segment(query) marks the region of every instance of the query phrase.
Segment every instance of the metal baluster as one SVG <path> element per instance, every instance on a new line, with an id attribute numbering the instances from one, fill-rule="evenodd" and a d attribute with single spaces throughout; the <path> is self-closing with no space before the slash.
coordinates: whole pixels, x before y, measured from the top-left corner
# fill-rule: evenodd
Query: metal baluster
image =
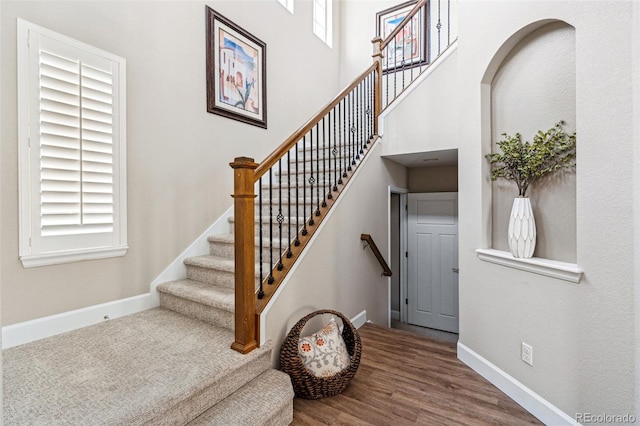
<path id="1" fill-rule="evenodd" d="M 299 155 L 298 157 L 299 151 L 299 140 L 295 146 L 295 169 L 296 189 L 295 193 L 296 201 L 296 239 L 294 243 L 296 247 L 300 245 L 299 235 L 300 231 L 299 220 L 300 216 L 299 211 Z"/>
<path id="2" fill-rule="evenodd" d="M 364 107 L 365 107 L 364 101 L 365 87 L 365 79 L 359 85 L 359 95 L 360 101 L 359 99 L 360 122 L 360 154 L 364 154 L 365 141 L 366 129 L 365 125 L 366 121 L 366 115 Z"/>
<path id="3" fill-rule="evenodd" d="M 396 43 L 394 37 L 394 62 L 393 73 L 394 83 L 393 94 L 394 94 L 393 98 L 390 103 L 394 101 L 392 100 L 395 100 L 397 96 L 397 73 L 398 69 L 397 60 L 397 54 L 396 52 L 397 48 Z"/>
<path id="4" fill-rule="evenodd" d="M 335 105 L 330 112 L 327 114 L 328 120 L 329 137 L 328 150 L 327 152 L 329 169 L 328 180 L 329 178 L 328 184 L 327 199 L 332 199 L 333 197 L 332 191 L 335 190 L 336 165 L 335 152 Z M 333 116 L 333 133 L 331 133 L 332 125 L 332 114 Z M 333 172 L 332 171 L 332 157 L 333 159 Z M 334 180 L 332 185 L 332 172 Z M 332 141 L 333 143 L 333 149 L 332 146 Z"/>
<path id="5" fill-rule="evenodd" d="M 354 89 L 356 101 L 354 106 L 355 112 L 355 119 L 353 128 L 354 134 L 355 143 L 354 150 L 355 155 L 354 157 L 355 161 L 360 159 L 360 152 L 359 148 L 360 144 L 360 99 L 360 85 L 358 84 Z"/>
<path id="6" fill-rule="evenodd" d="M 336 117 L 337 107 L 333 107 L 333 148 L 332 153 L 334 157 L 334 181 L 333 192 L 338 190 L 337 186 L 338 180 L 338 174 L 340 171 L 338 168 L 338 155 L 339 153 L 337 145 L 338 140 L 336 130 L 336 121 L 338 121 Z"/>
<path id="7" fill-rule="evenodd" d="M 288 214 L 288 248 L 286 256 L 287 258 L 291 258 L 293 253 L 292 254 L 291 243 L 292 239 L 291 232 L 292 221 L 291 210 L 292 205 L 291 200 L 291 149 L 287 153 L 287 161 L 288 165 L 287 169 L 288 175 L 287 186 L 288 184 L 287 190 L 287 194 L 288 200 L 287 198 Z"/>
<path id="8" fill-rule="evenodd" d="M 402 31 L 402 59 L 401 63 L 402 75 L 402 89 L 401 94 L 404 89 L 405 87 L 405 73 L 406 55 L 405 48 L 406 44 L 405 33 L 405 26 L 403 26 Z"/>
<path id="9" fill-rule="evenodd" d="M 320 216 L 320 212 L 319 208 L 320 204 L 320 167 L 319 160 L 320 160 L 319 156 L 320 150 L 319 152 L 320 144 L 319 123 L 316 123 L 316 178 L 317 176 L 316 183 L 316 202 L 317 200 L 316 207 L 315 216 Z"/>
<path id="10" fill-rule="evenodd" d="M 327 177 L 328 179 L 329 188 L 328 195 L 330 198 L 331 194 L 331 174 L 330 169 L 328 176 L 327 173 L 326 166 L 327 158 L 329 154 L 326 147 L 326 133 L 325 118 L 328 117 L 330 128 L 330 111 L 322 120 L 322 134 L 323 142 L 322 146 L 323 158 L 323 193 L 322 208 L 327 206 L 326 200 L 327 196 Z M 329 166 L 330 168 L 330 161 Z M 330 139 L 329 142 L 330 145 Z"/>
<path id="11" fill-rule="evenodd" d="M 262 247 L 263 241 L 263 231 L 262 227 L 263 211 L 263 180 L 260 176 L 259 183 L 259 199 L 258 203 L 259 217 L 259 247 Z M 264 277 L 263 266 L 263 254 L 261 249 L 259 252 L 259 284 L 258 299 L 264 298 L 263 281 Z"/>
<path id="12" fill-rule="evenodd" d="M 275 280 L 272 269 L 274 264 L 273 259 L 272 243 L 273 241 L 273 168 L 269 168 L 269 229 L 269 257 L 270 261 L 269 265 L 270 275 L 268 280 L 268 284 L 272 284 Z"/>
<path id="13" fill-rule="evenodd" d="M 426 27 L 427 41 L 427 65 L 431 63 L 431 8 L 431 1 L 424 6 L 426 8 L 428 5 L 427 14 L 427 22 L 425 23 Z M 421 16 L 422 18 L 422 13 Z"/>
<path id="14" fill-rule="evenodd" d="M 356 165 L 356 162 L 359 158 L 359 154 L 358 143 L 359 145 L 358 136 L 358 123 L 359 119 L 358 114 L 358 87 L 356 86 L 352 92 L 352 114 L 353 118 L 352 125 L 352 131 L 353 139 L 352 137 L 353 155 L 352 165 Z"/>
<path id="15" fill-rule="evenodd" d="M 308 222 L 309 225 L 312 226 L 316 223 L 313 218 L 313 193 L 315 180 L 313 174 L 313 139 L 314 141 L 313 134 L 313 127 L 310 132 L 310 175 L 309 179 L 310 189 L 310 211 L 309 216 L 310 218 Z"/>
<path id="16" fill-rule="evenodd" d="M 303 218 L 303 226 L 302 235 L 305 236 L 309 233 L 306 226 L 306 171 L 306 134 L 303 138 L 303 162 L 302 160 L 303 168 L 302 178 L 303 188 L 303 206 L 302 210 Z"/>
<path id="17" fill-rule="evenodd" d="M 349 95 L 350 99 L 350 121 L 351 119 L 350 129 L 351 137 L 350 141 L 351 155 L 350 154 L 351 161 L 350 165 L 356 165 L 356 155 L 357 151 L 356 146 L 356 120 L 355 95 L 356 89 L 354 88 Z M 353 170 L 352 167 L 349 167 L 349 171 Z"/>
<path id="18" fill-rule="evenodd" d="M 353 132 L 352 131 L 352 96 L 351 98 L 352 91 L 347 96 L 347 105 L 346 103 L 347 109 L 347 127 L 348 131 L 347 136 L 348 136 L 347 143 L 348 148 L 347 167 L 347 171 L 352 171 L 351 163 L 353 158 L 352 153 Z"/>
<path id="19" fill-rule="evenodd" d="M 370 109 L 370 116 L 371 123 L 370 125 L 371 129 L 371 133 L 372 137 L 375 131 L 374 120 L 376 119 L 374 107 L 375 97 L 375 89 L 376 81 L 375 83 L 376 76 L 375 78 L 375 73 L 372 73 L 371 77 L 370 92 L 370 103 L 369 101 Z"/>
<path id="20" fill-rule="evenodd" d="M 438 56 L 440 55 L 441 51 L 441 26 L 442 28 L 441 19 L 441 0 L 438 0 L 438 19 L 437 26 L 436 24 L 438 39 L 437 37 L 438 43 Z"/>
<path id="21" fill-rule="evenodd" d="M 410 55 L 411 59 L 410 70 L 410 82 L 413 82 L 414 76 L 413 78 L 414 70 L 414 56 L 413 58 L 414 50 L 414 44 L 415 40 L 413 37 L 415 33 L 414 24 L 414 17 L 412 17 L 410 23 Z"/>
<path id="22" fill-rule="evenodd" d="M 338 181 L 338 184 L 342 184 L 343 182 L 342 178 L 347 176 L 345 167 L 343 169 L 343 159 L 345 156 L 346 149 L 345 142 L 345 108 L 343 108 L 343 103 L 346 103 L 344 98 L 339 104 L 339 125 L 340 143 L 339 147 L 340 155 L 340 172 L 341 176 Z"/>
<path id="23" fill-rule="evenodd" d="M 389 56 L 388 54 L 389 50 L 387 46 L 386 66 L 387 71 L 385 75 L 385 90 L 386 94 L 385 101 L 383 108 L 387 106 L 389 103 Z"/>
<path id="24" fill-rule="evenodd" d="M 279 261 L 277 267 L 278 271 L 281 271 L 284 267 L 282 260 L 282 255 L 283 251 L 282 240 L 283 233 L 282 230 L 282 226 L 284 218 L 282 207 L 282 175 L 283 171 L 282 166 L 282 157 L 278 160 L 279 170 L 278 180 L 279 186 L 279 202 L 277 220 L 279 228 L 279 237 L 278 235 L 279 243 Z M 273 248 L 273 239 L 269 245 L 271 252 Z"/>

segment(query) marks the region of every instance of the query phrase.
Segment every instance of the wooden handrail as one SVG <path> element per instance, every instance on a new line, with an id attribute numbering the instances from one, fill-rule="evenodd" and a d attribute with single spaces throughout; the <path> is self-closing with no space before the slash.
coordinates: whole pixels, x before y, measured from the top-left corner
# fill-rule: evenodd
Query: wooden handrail
<path id="1" fill-rule="evenodd" d="M 230 165 L 234 169 L 235 263 L 235 339 L 232 348 L 244 354 L 259 346 L 260 315 L 286 276 L 353 175 L 358 163 L 364 160 L 372 145 L 378 140 L 378 119 L 382 111 L 382 84 L 384 50 L 411 19 L 427 4 L 429 0 L 420 0 L 397 27 L 383 40 L 379 37 L 373 39 L 373 64 L 348 85 L 316 114 L 290 136 L 258 165 L 252 158 L 238 157 Z M 304 232 L 296 233 L 295 248 L 290 243 L 285 256 L 281 243 L 278 264 L 269 270 L 269 275 L 265 277 L 260 266 L 260 273 L 256 275 L 256 261 L 262 265 L 261 242 L 258 249 L 260 260 L 255 259 L 255 230 L 256 184 L 267 172 L 271 181 L 270 169 L 279 168 L 280 161 L 292 151 L 296 149 L 295 162 L 299 162 L 296 146 L 309 135 L 313 147 L 313 128 L 318 134 L 318 126 L 322 124 L 323 148 L 324 152 L 324 120 L 328 116 L 330 125 L 332 117 L 335 121 L 336 114 L 335 109 L 355 91 L 361 96 L 363 84 L 372 91 L 365 109 L 354 112 L 353 108 L 348 119 L 343 114 L 343 120 L 348 120 L 349 131 L 344 131 L 346 124 L 343 124 L 344 137 L 352 144 L 348 151 L 351 158 L 346 158 L 344 168 L 340 159 L 339 181 L 331 182 L 331 165 L 329 173 L 329 192 L 320 204 L 318 183 L 316 189 L 318 203 L 312 216 L 303 218 Z M 370 235 L 362 234 L 361 239 L 367 242 L 383 269 L 382 276 L 391 276 L 392 272 Z M 281 207 L 278 215 L 269 212 L 271 222 L 275 216 L 281 227 L 284 220 L 283 212 Z M 303 191 L 303 215 L 306 215 L 306 196 Z M 320 182 L 311 176 L 309 183 L 312 192 L 314 182 Z M 256 293 L 256 279 L 262 279 Z M 310 150 L 310 160 L 313 165 L 313 150 Z M 316 145 L 316 163 L 318 159 L 318 145 Z M 367 131 L 362 131 L 369 119 Z M 294 177 L 296 188 L 298 184 L 298 177 Z M 311 191 L 310 196 L 313 205 L 314 196 Z M 306 145 L 300 152 L 306 153 Z M 288 168 L 292 164 L 287 157 Z M 355 146 L 356 134 L 359 145 Z M 275 250 L 272 245 L 266 250 Z M 290 180 L 284 185 L 292 185 Z M 297 165 L 294 174 L 298 175 Z M 306 160 L 303 153 L 303 165 Z M 300 226 L 296 218 L 296 227 Z M 363 124 L 356 129 L 358 123 Z M 303 180 L 302 189 L 306 185 Z M 333 155 L 337 155 L 334 148 Z"/>
<path id="2" fill-rule="evenodd" d="M 371 249 L 374 255 L 382 267 L 383 269 L 382 276 L 392 276 L 392 272 L 390 268 L 380 252 L 371 235 L 369 234 L 361 234 L 360 239 L 366 242 Z"/>
<path id="3" fill-rule="evenodd" d="M 254 183 L 272 167 L 306 134 L 324 117 L 337 105 L 359 84 L 373 71 L 377 69 L 377 64 L 374 63 L 343 90 L 331 101 L 315 115 L 289 137 L 282 144 L 260 163 L 258 167 L 255 171 Z"/>
<path id="4" fill-rule="evenodd" d="M 405 17 L 401 22 L 381 43 L 381 49 L 386 48 L 389 43 L 393 40 L 400 31 L 402 31 L 406 23 L 408 22 L 417 14 L 421 7 L 425 6 L 429 0 L 420 0 L 414 7 Z"/>

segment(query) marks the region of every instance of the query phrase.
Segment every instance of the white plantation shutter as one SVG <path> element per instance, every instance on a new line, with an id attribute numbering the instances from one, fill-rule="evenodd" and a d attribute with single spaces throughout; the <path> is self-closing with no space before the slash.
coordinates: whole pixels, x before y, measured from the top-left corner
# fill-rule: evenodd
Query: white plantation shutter
<path id="1" fill-rule="evenodd" d="M 124 60 L 115 56 L 23 21 L 19 21 L 19 41 L 26 43 L 26 52 L 19 53 L 19 64 L 29 68 L 19 86 L 19 102 L 27 98 L 27 107 L 18 109 L 28 116 L 19 118 L 20 126 L 26 125 L 26 136 L 21 138 L 21 221 L 27 221 L 29 225 L 21 224 L 21 258 L 26 267 L 77 260 L 123 255 L 126 250 L 126 238 L 124 152 Z"/>

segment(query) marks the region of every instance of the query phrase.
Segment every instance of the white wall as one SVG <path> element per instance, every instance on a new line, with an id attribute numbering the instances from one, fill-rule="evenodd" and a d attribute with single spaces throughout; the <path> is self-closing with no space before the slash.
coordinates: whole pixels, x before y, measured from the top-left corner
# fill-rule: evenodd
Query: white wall
<path id="1" fill-rule="evenodd" d="M 444 62 L 436 66 L 432 74 L 406 98 L 397 105 L 389 117 L 384 119 L 384 134 L 386 143 L 383 148 L 383 154 L 388 155 L 434 151 L 456 148 L 459 144 L 457 129 L 459 125 L 457 117 L 458 105 L 458 86 L 455 77 L 458 72 L 458 52 L 453 52 L 451 56 Z"/>
<path id="2" fill-rule="evenodd" d="M 295 15 L 291 14 L 276 1 L 157 1 L 131 2 L 88 1 L 2 1 L 1 10 L 2 97 L 0 153 L 3 165 L 0 186 L 1 217 L 2 323 L 6 325 L 146 293 L 152 280 L 217 218 L 231 206 L 232 172 L 228 164 L 237 156 L 252 156 L 259 162 L 339 91 L 338 73 L 326 72 L 339 66 L 339 42 L 331 50 L 311 32 L 311 2 L 296 2 Z M 16 17 L 24 19 L 124 57 L 127 61 L 128 240 L 130 248 L 126 257 L 36 268 L 23 269 L 18 259 L 16 67 Z M 205 8 L 206 4 L 265 42 L 267 46 L 268 131 L 206 112 L 205 80 Z M 340 18 L 337 6 L 334 19 Z"/>
<path id="3" fill-rule="evenodd" d="M 637 283 L 638 254 L 634 250 L 633 226 L 637 224 L 637 189 L 633 192 L 634 165 L 638 166 L 632 130 L 638 118 L 632 102 L 632 28 L 639 18 L 637 6 L 628 1 L 610 2 L 521 1 L 517 2 L 460 1 L 458 5 L 459 42 L 457 51 L 386 119 L 384 154 L 398 154 L 457 148 L 459 157 L 460 265 L 460 341 L 493 364 L 572 417 L 579 412 L 620 414 L 633 413 L 638 401 L 636 354 L 638 342 L 632 319 L 639 309 L 634 304 L 634 287 Z M 576 178 L 576 263 L 586 271 L 581 283 L 575 284 L 479 261 L 474 249 L 491 246 L 491 187 L 488 164 L 484 156 L 491 148 L 492 133 L 490 84 L 501 63 L 515 45 L 527 35 L 552 19 L 563 21 L 575 28 L 575 50 L 576 126 L 579 142 Z M 523 340 L 534 347 L 534 366 L 530 366 L 520 361 L 520 345 Z"/>
<path id="4" fill-rule="evenodd" d="M 382 268 L 369 248 L 364 249 L 359 236 L 363 233 L 370 234 L 382 253 L 386 253 L 385 247 L 389 244 L 387 231 L 389 218 L 388 199 L 388 185 L 402 187 L 406 186 L 405 169 L 396 163 L 380 158 L 381 146 L 379 142 L 368 154 L 368 158 L 350 185 L 347 191 L 341 195 L 331 214 L 322 224 L 322 228 L 307 247 L 304 257 L 287 279 L 286 285 L 275 302 L 270 306 L 265 318 L 266 324 L 266 338 L 275 341 L 277 348 L 292 326 L 306 314 L 321 309 L 333 309 L 341 312 L 348 318 L 353 318 L 365 309 L 369 321 L 387 327 L 389 315 L 389 278 L 381 276 Z M 274 352 L 274 359 L 279 355 Z"/>

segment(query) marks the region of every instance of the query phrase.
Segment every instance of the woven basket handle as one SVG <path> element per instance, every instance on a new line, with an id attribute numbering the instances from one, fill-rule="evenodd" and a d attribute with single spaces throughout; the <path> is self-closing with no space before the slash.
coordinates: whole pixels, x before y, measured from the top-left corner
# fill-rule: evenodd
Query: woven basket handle
<path id="1" fill-rule="evenodd" d="M 297 339 L 299 339 L 302 330 L 307 322 L 312 318 L 318 315 L 327 314 L 332 314 L 340 318 L 343 322 L 343 332 L 349 327 L 353 327 L 349 319 L 346 318 L 343 314 L 339 312 L 334 310 L 324 309 L 325 310 L 320 310 L 310 313 L 304 317 L 300 319 L 292 329 L 292 335 Z"/>

